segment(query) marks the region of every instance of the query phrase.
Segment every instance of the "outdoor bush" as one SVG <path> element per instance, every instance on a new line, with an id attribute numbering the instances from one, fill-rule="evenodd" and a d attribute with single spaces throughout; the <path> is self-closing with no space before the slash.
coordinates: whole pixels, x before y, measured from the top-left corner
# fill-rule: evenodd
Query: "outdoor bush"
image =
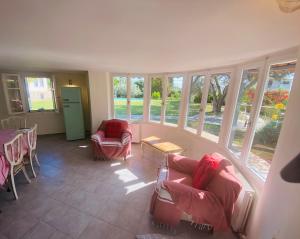
<path id="1" fill-rule="evenodd" d="M 202 95 L 203 94 L 197 94 L 199 95 L 195 95 L 193 101 L 195 103 L 201 103 Z"/>
<path id="2" fill-rule="evenodd" d="M 280 130 L 282 125 L 282 123 L 280 120 L 279 122 L 275 121 L 271 121 L 268 123 L 262 128 L 257 132 L 256 132 L 253 143 L 254 145 L 257 144 L 265 145 L 271 147 L 276 147 L 277 141 L 279 137 Z"/>
<path id="3" fill-rule="evenodd" d="M 158 91 L 154 91 L 152 94 L 152 99 L 156 99 L 157 100 L 161 98 L 160 92 Z"/>
<path id="4" fill-rule="evenodd" d="M 207 99 L 207 103 L 212 103 L 213 101 L 213 95 L 211 94 L 209 94 Z"/>
<path id="5" fill-rule="evenodd" d="M 266 91 L 264 95 L 264 104 L 268 105 L 272 105 L 280 103 L 284 103 L 282 104 L 286 105 L 288 99 L 289 93 L 287 90 L 273 90 L 271 91 Z"/>
<path id="6" fill-rule="evenodd" d="M 180 97 L 180 92 L 178 91 L 172 90 L 169 95 L 171 98 L 175 99 L 179 99 Z"/>

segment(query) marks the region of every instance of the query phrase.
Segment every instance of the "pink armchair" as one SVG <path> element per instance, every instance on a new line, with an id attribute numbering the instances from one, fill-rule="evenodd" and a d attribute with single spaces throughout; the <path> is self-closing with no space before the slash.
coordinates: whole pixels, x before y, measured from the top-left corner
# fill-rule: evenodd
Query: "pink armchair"
<path id="1" fill-rule="evenodd" d="M 94 156 L 96 158 L 104 158 L 113 159 L 122 157 L 125 161 L 127 156 L 131 153 L 131 145 L 132 135 L 128 125 L 127 121 L 115 119 L 107 120 L 102 122 L 98 129 L 96 133 L 92 135 L 91 140 L 92 138 L 92 144 Z"/>
<path id="2" fill-rule="evenodd" d="M 170 226 L 176 226 L 182 220 L 189 221 L 198 224 L 209 226 L 213 230 L 224 231 L 230 228 L 231 224 L 231 217 L 233 213 L 234 206 L 242 187 L 240 182 L 235 176 L 234 169 L 230 161 L 226 159 L 220 154 L 212 154 L 219 165 L 215 173 L 203 190 L 198 189 L 193 187 L 193 177 L 199 161 L 190 159 L 186 157 L 171 154 L 168 157 L 166 166 L 161 168 L 159 172 L 156 188 L 153 194 L 150 209 L 153 218 L 156 223 L 163 224 Z"/>

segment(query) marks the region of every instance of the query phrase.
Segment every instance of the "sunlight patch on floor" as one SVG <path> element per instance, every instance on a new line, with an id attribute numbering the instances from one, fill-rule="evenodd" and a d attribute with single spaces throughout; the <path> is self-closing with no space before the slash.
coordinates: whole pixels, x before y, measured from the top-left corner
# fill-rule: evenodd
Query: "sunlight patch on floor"
<path id="1" fill-rule="evenodd" d="M 120 166 L 122 164 L 119 162 L 115 163 L 111 163 L 110 167 L 111 165 L 111 167 Z"/>
<path id="2" fill-rule="evenodd" d="M 124 182 L 124 183 L 133 181 L 138 179 L 138 177 L 133 174 L 130 170 L 126 169 L 122 169 L 114 171 L 114 174 L 117 174 L 119 179 Z"/>
<path id="3" fill-rule="evenodd" d="M 155 180 L 149 182 L 148 183 L 142 182 L 141 182 L 134 184 L 124 187 L 126 190 L 126 195 L 141 189 L 153 184 L 157 181 Z"/>

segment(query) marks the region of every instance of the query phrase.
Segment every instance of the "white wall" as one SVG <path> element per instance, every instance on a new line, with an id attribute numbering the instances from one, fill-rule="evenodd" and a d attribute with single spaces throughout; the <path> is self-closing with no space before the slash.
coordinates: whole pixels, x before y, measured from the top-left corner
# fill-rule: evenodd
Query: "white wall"
<path id="1" fill-rule="evenodd" d="M 21 115 L 27 118 L 27 126 L 31 126 L 37 123 L 38 125 L 38 135 L 47 134 L 65 133 L 64 119 L 62 108 L 62 104 L 60 95 L 61 87 L 68 85 L 69 80 L 72 80 L 73 85 L 81 87 L 82 93 L 82 99 L 84 115 L 85 125 L 85 129 L 89 131 L 91 127 L 90 120 L 90 107 L 88 89 L 89 89 L 88 82 L 88 77 L 87 72 L 53 72 L 48 74 L 55 76 L 56 88 L 56 98 L 59 110 L 59 112 L 30 112 Z M 3 86 L 1 81 L 0 84 L 0 119 L 8 117 L 8 112 L 5 100 Z M 27 73 L 26 72 L 8 71 L 10 73 L 17 73 L 21 75 L 22 80 Z"/>
<path id="2" fill-rule="evenodd" d="M 299 137 L 300 133 L 300 110 L 299 106 L 300 98 L 300 64 L 297 64 L 295 79 L 293 85 L 293 89 L 290 95 L 287 111 L 275 154 L 272 163 L 267 180 L 265 184 L 264 189 L 257 203 L 252 219 L 249 226 L 249 239 L 267 239 L 271 238 L 282 239 L 300 239 L 300 224 L 299 220 L 300 216 L 300 184 L 294 184 L 283 181 L 280 176 L 280 171 L 293 157 L 299 153 L 300 149 L 300 141 Z M 300 48 L 299 50 L 298 59 L 300 59 Z"/>
<path id="3" fill-rule="evenodd" d="M 110 112 L 111 100 L 109 79 L 110 79 L 109 73 L 105 72 L 94 71 L 90 71 L 88 72 L 89 78 L 90 96 L 91 112 L 91 131 L 92 133 L 96 131 L 102 121 L 109 118 Z"/>

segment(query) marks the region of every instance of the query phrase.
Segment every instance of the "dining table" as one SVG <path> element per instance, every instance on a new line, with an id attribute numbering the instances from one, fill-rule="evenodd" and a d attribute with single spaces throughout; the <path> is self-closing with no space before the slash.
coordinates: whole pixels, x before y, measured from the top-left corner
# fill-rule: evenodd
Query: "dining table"
<path id="1" fill-rule="evenodd" d="M 22 130 L 10 129 L 0 129 L 0 186 L 3 186 L 5 183 L 10 169 L 10 165 L 6 158 L 4 150 L 4 144 L 10 141 L 18 134 L 22 134 L 23 136 L 21 141 L 22 145 L 21 150 L 22 148 L 22 153 L 24 156 L 27 152 L 28 146 L 27 142 L 26 131 Z"/>

